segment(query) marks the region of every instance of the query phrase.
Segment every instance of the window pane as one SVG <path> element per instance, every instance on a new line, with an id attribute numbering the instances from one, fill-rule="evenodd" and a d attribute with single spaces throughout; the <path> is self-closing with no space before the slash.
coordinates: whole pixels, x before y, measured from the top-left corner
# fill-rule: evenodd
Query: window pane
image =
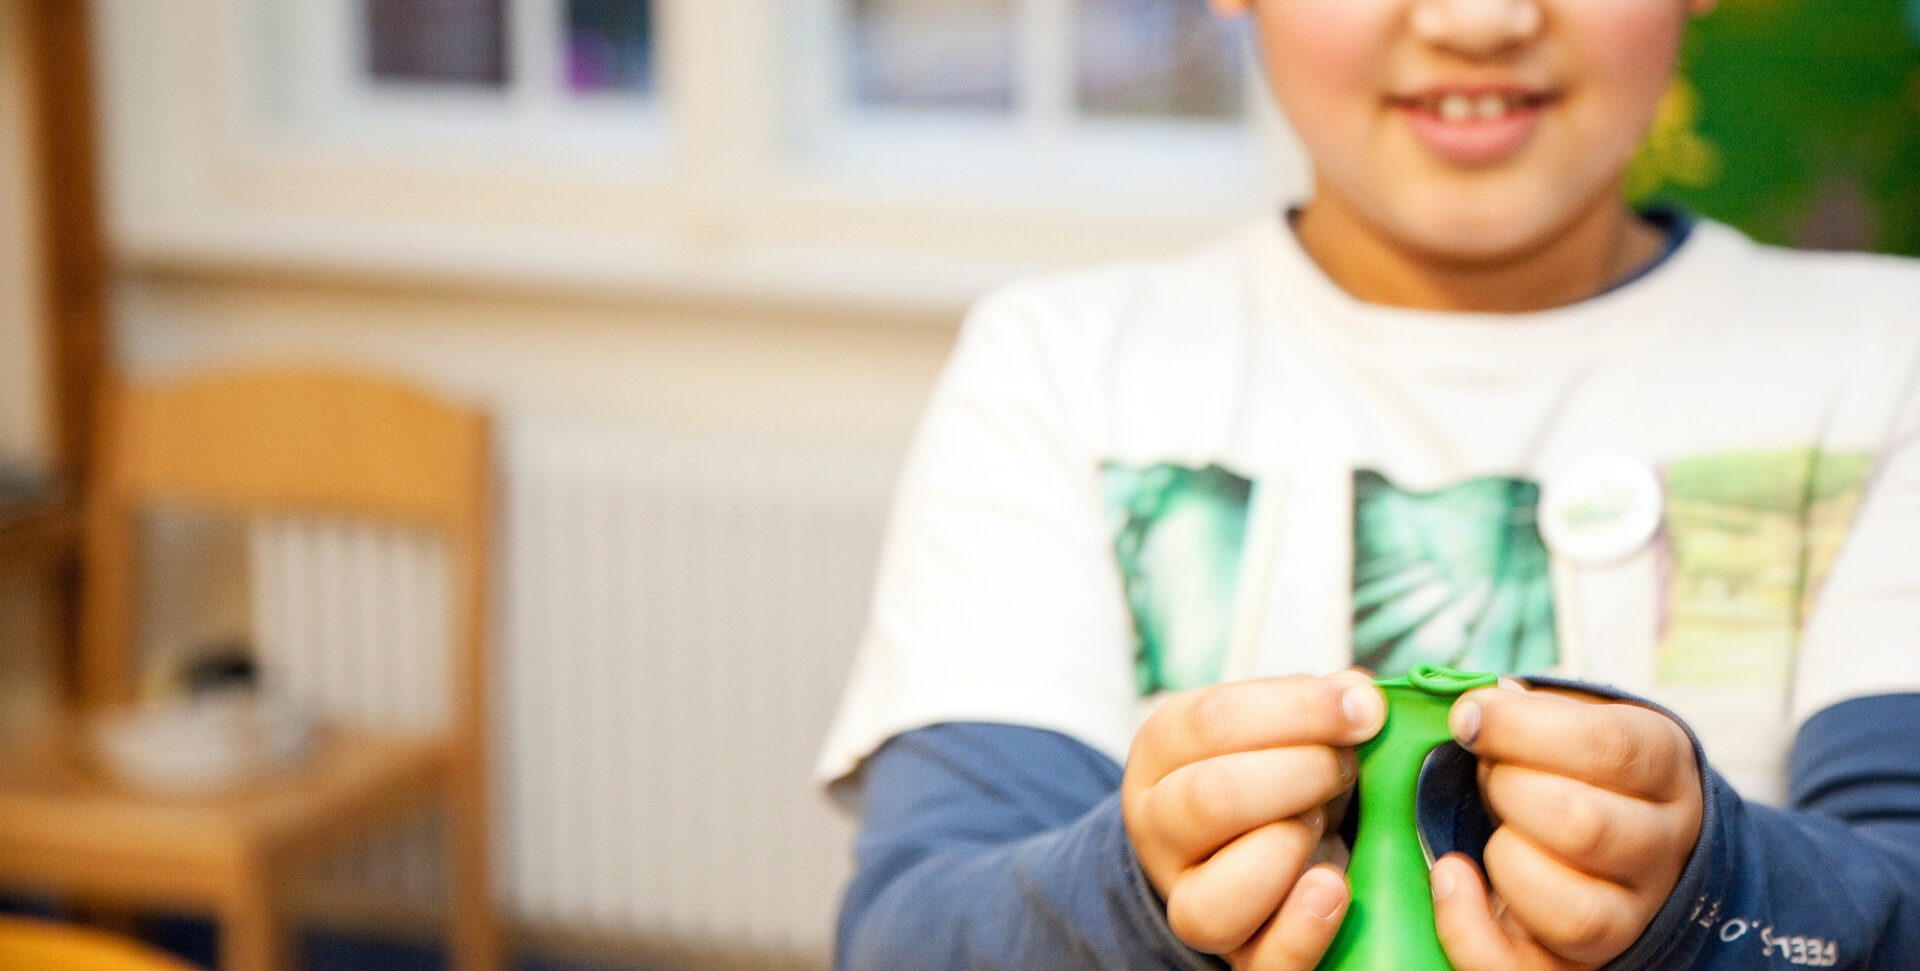
<path id="1" fill-rule="evenodd" d="M 1079 102 L 1082 110 L 1092 114 L 1225 118 L 1237 115 L 1241 109 L 1245 43 L 1241 40 L 1242 21 L 1216 18 L 1202 0 L 1079 0 L 1078 65 Z"/>
<path id="2" fill-rule="evenodd" d="M 1006 110 L 1013 104 L 1014 51 L 1011 0 L 848 0 L 851 14 L 854 95 L 857 102 L 866 105 Z"/>
<path id="3" fill-rule="evenodd" d="M 367 71 L 377 82 L 420 82 L 501 87 L 507 80 L 505 0 L 362 0 L 367 42 Z"/>
<path id="4" fill-rule="evenodd" d="M 566 0 L 568 48 L 566 60 L 566 83 L 576 93 L 612 92 L 621 93 L 648 93 L 653 87 L 653 14 L 651 0 Z"/>

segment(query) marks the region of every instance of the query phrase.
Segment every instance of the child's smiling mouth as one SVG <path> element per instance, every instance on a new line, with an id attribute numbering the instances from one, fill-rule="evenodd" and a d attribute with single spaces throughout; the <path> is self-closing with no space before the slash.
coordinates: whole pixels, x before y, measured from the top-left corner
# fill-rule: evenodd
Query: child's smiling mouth
<path id="1" fill-rule="evenodd" d="M 1386 104 L 1405 115 L 1416 138 L 1440 159 L 1462 166 L 1486 166 L 1503 160 L 1520 151 L 1538 124 L 1546 107 L 1560 100 L 1558 91 L 1505 87 L 1435 88 L 1408 94 L 1387 96 Z"/>

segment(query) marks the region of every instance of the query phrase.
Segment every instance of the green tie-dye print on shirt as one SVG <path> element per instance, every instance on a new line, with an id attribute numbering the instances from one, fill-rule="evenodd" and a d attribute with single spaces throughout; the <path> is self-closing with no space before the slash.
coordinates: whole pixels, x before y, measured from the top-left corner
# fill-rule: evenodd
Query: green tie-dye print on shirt
<path id="1" fill-rule="evenodd" d="M 1223 674 L 1252 491 L 1251 481 L 1214 465 L 1194 468 L 1165 464 L 1135 469 L 1110 463 L 1102 468 L 1102 483 L 1116 555 L 1136 633 L 1136 682 L 1141 696 L 1216 684 Z"/>
<path id="2" fill-rule="evenodd" d="M 1548 669 L 1559 659 L 1548 557 L 1537 528 L 1538 485 L 1520 480 L 1487 476 L 1423 495 L 1402 490 L 1376 472 L 1361 470 L 1354 475 L 1353 647 L 1356 662 L 1384 677 L 1398 677 L 1420 663 L 1447 664 L 1465 669 L 1521 673 Z"/>
<path id="3" fill-rule="evenodd" d="M 1665 533 L 1662 539 L 1665 596 L 1658 662 L 1658 679 L 1671 683 L 1770 683 L 1787 679 L 1802 623 L 1811 609 L 1856 512 L 1873 459 L 1865 453 L 1826 453 L 1808 447 L 1775 451 L 1720 454 L 1679 460 L 1666 469 Z"/>

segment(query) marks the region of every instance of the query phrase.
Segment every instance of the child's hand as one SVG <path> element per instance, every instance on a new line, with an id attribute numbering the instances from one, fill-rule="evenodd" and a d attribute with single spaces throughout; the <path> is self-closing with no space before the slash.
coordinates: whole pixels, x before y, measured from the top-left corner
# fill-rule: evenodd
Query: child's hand
<path id="1" fill-rule="evenodd" d="M 1653 709 L 1565 694 L 1488 689 L 1469 693 L 1454 705 L 1451 724 L 1456 738 L 1480 759 L 1481 788 L 1497 826 L 1484 855 L 1491 895 L 1470 861 L 1451 855 L 1433 869 L 1437 924 L 1446 952 L 1460 971 L 1597 968 L 1620 954 L 1638 938 L 1669 897 L 1698 837 L 1703 809 L 1702 784 L 1692 745 L 1682 726 Z"/>
<path id="2" fill-rule="evenodd" d="M 1337 829 L 1335 800 L 1349 792 L 1357 770 L 1352 747 L 1377 733 L 1384 721 L 1385 698 L 1356 671 L 1324 678 L 1303 676 L 1220 685 L 1184 693 L 1165 702 L 1134 738 L 1122 785 L 1123 815 L 1128 833 L 1148 879 L 1164 901 L 1174 934 L 1197 950 L 1224 955 L 1235 968 L 1268 971 L 1307 971 L 1316 965 L 1337 930 L 1349 897 L 1344 878 L 1331 866 L 1308 867 L 1324 834 Z"/>

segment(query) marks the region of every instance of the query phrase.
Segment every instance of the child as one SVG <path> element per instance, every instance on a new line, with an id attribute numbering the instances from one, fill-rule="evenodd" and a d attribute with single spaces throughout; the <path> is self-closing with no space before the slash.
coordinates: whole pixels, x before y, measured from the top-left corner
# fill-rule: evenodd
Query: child
<path id="1" fill-rule="evenodd" d="M 1888 258 L 1780 253 L 1679 213 L 1634 214 L 1621 199 L 1625 167 L 1669 81 L 1683 27 L 1713 0 L 1215 0 L 1256 20 L 1269 82 L 1315 165 L 1305 204 L 1189 254 L 1014 285 L 977 306 L 929 408 L 899 492 L 869 631 L 820 771 L 862 816 L 857 871 L 842 910 L 838 962 L 846 968 L 1314 968 L 1349 906 L 1339 827 L 1355 772 L 1353 748 L 1382 725 L 1383 698 L 1351 664 L 1389 678 L 1427 661 L 1528 676 L 1462 697 L 1450 723 L 1466 755 L 1435 761 L 1421 795 L 1439 933 L 1461 971 L 1522 968 L 1914 967 L 1920 945 L 1920 447 L 1920 269 Z"/>

